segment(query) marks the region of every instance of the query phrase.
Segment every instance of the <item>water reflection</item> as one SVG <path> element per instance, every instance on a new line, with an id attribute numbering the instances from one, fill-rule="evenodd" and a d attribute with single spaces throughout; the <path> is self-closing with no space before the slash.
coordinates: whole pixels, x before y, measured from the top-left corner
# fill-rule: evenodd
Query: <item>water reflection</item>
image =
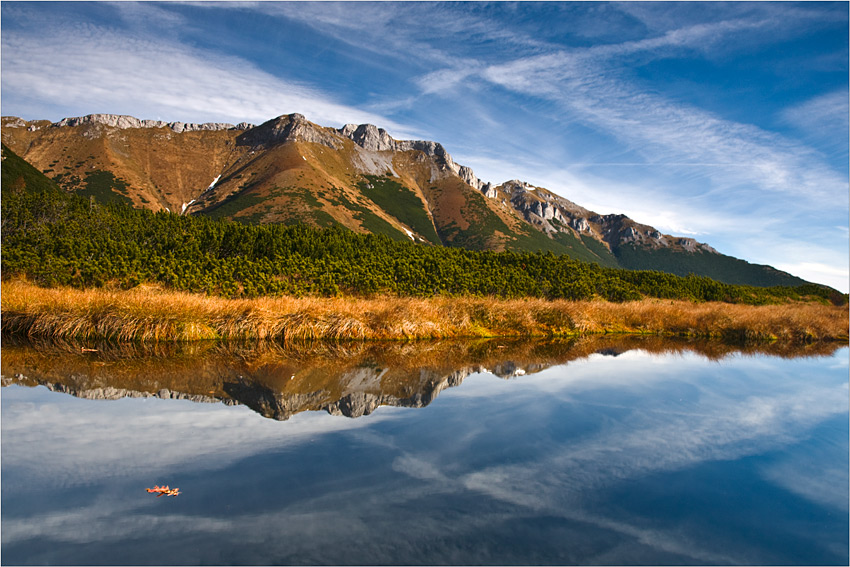
<path id="1" fill-rule="evenodd" d="M 2 536 L 4 564 L 727 564 L 848 564 L 848 350 L 818 344 L 792 351 L 780 343 L 742 349 L 711 342 L 617 341 L 601 338 L 574 342 L 510 342 L 276 345 L 86 346 L 3 344 L 3 383 L 51 388 L 93 398 L 120 397 L 109 404 L 58 394 L 41 387 L 6 387 L 2 395 Z M 354 421 L 304 409 L 350 412 L 355 396 L 373 396 L 381 403 L 425 404 L 442 390 L 439 401 L 415 412 L 389 406 Z M 158 483 L 181 487 L 177 499 L 153 499 L 143 489 Z M 270 417 L 292 417 L 283 423 L 257 416 L 256 410 Z"/>
<path id="2" fill-rule="evenodd" d="M 109 343 L 85 343 L 58 341 L 30 341 L 11 337 L 3 339 L 2 385 L 45 386 L 49 389 L 88 399 L 117 399 L 127 397 L 152 397 L 244 405 L 266 417 L 283 421 L 300 412 L 323 410 L 331 414 L 352 417 L 366 416 L 381 406 L 426 407 L 446 388 L 457 386 L 471 373 L 488 372 L 503 378 L 532 374 L 597 354 L 615 357 L 633 350 L 659 355 L 683 355 L 691 352 L 714 362 L 732 355 L 770 355 L 788 359 L 829 356 L 842 346 L 837 343 L 796 344 L 785 342 L 768 342 L 739 345 L 709 340 L 675 340 L 656 337 L 622 336 L 597 336 L 568 340 L 505 340 L 397 342 L 328 342 L 281 344 L 271 342 L 235 343 L 201 342 L 177 344 Z"/>

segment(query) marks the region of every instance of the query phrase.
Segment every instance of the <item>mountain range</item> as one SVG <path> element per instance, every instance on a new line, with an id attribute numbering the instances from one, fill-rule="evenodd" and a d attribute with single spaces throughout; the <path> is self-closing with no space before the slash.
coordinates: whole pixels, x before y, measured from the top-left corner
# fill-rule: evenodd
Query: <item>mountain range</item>
<path id="1" fill-rule="evenodd" d="M 457 164 L 441 144 L 429 141 L 394 140 L 386 131 L 371 124 L 350 124 L 338 129 L 316 125 L 299 114 L 282 115 L 257 126 L 250 124 L 164 122 L 110 114 L 95 114 L 53 122 L 45 120 L 28 121 L 15 117 L 2 117 L 2 143 L 68 191 L 103 202 L 123 202 L 136 207 L 254 223 L 306 224 L 318 227 L 341 225 L 357 232 L 383 233 L 395 239 L 480 250 L 544 251 L 612 267 L 658 270 L 684 276 L 694 272 L 729 284 L 798 286 L 807 282 L 788 273 L 721 254 L 708 245 L 686 237 L 673 236 L 619 214 L 597 214 L 546 189 L 514 179 L 497 185 L 478 179 L 470 168 Z"/>

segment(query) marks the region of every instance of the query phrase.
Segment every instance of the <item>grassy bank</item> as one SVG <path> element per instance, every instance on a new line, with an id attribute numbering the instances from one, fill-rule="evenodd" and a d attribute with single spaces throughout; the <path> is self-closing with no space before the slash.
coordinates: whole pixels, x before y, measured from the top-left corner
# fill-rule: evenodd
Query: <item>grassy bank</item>
<path id="1" fill-rule="evenodd" d="M 209 339 L 408 339 L 505 336 L 568 336 L 608 333 L 628 333 L 756 339 L 817 340 L 848 340 L 848 307 L 839 307 L 814 303 L 752 306 L 737 304 L 650 299 L 620 303 L 532 299 L 452 298 L 286 298 L 229 299 L 167 290 L 153 286 L 140 286 L 126 291 L 101 289 L 42 288 L 24 281 L 9 281 L 2 284 L 2 333 L 34 337 L 101 339 L 124 341 L 187 341 Z"/>

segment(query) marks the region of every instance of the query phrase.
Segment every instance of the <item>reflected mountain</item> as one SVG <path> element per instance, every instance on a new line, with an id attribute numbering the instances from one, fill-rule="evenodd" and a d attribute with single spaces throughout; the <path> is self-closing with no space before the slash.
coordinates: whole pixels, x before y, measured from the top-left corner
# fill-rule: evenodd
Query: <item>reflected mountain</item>
<path id="1" fill-rule="evenodd" d="M 695 353 L 715 361 L 730 355 L 772 355 L 787 358 L 831 355 L 843 345 L 836 343 L 791 344 L 778 342 L 737 345 L 708 340 L 674 340 L 657 337 L 623 336 L 593 336 L 567 340 L 504 340 L 392 342 L 322 342 L 287 344 L 268 342 L 202 342 L 166 344 L 130 344 L 34 341 L 4 336 L 2 347 L 2 385 L 42 386 L 85 399 L 117 399 L 125 397 L 153 397 L 211 403 L 242 404 L 268 418 L 283 420 L 303 411 L 326 411 L 331 414 L 352 417 L 366 416 L 380 406 L 427 407 L 445 388 L 459 386 L 470 373 L 488 372 L 507 380 L 594 355 L 617 356 L 634 348 L 656 354 Z"/>

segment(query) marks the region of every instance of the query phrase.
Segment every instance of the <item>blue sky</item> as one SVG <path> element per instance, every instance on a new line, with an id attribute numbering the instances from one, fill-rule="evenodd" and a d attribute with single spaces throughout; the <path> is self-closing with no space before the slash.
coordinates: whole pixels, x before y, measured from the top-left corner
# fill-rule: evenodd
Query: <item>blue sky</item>
<path id="1" fill-rule="evenodd" d="M 54 120 L 93 113 L 129 114 L 139 118 L 192 122 L 259 122 L 295 111 L 324 126 L 369 122 L 385 128 L 396 138 L 440 141 L 459 164 L 470 166 L 485 181 L 523 180 L 549 189 L 597 213 L 621 213 L 672 234 L 694 237 L 729 255 L 772 266 L 848 291 L 848 159 L 848 3 L 785 2 L 609 3 L 368 3 L 254 3 L 2 2 L 2 115 Z"/>

